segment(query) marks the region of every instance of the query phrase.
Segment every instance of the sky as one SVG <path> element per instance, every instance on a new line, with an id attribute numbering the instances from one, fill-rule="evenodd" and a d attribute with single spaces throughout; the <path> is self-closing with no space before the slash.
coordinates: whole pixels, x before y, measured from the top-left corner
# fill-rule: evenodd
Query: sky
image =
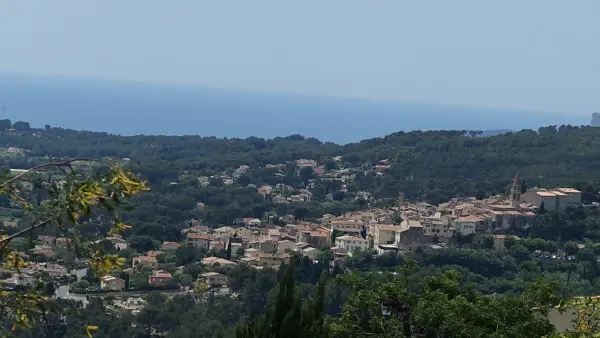
<path id="1" fill-rule="evenodd" d="M 589 114 L 600 109 L 600 45 L 597 40 L 600 35 L 600 0 L 514 0 L 492 1 L 470 0 L 388 0 L 308 0 L 296 1 L 274 0 L 175 0 L 111 0 L 93 1 L 71 0 L 0 0 L 0 72 L 19 72 L 200 85 L 212 87 L 292 92 L 297 93 L 504 108 Z"/>

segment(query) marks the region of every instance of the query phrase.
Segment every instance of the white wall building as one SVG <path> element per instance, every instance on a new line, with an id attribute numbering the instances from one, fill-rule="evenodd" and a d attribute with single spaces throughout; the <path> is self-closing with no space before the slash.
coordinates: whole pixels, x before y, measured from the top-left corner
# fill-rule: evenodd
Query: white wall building
<path id="1" fill-rule="evenodd" d="M 336 246 L 349 252 L 353 252 L 359 250 L 359 249 L 364 251 L 368 249 L 368 241 L 360 237 L 346 235 L 335 238 L 335 242 Z"/>
<path id="2" fill-rule="evenodd" d="M 483 221 L 482 219 L 476 216 L 470 215 L 472 216 L 468 216 L 460 217 L 454 222 L 455 226 L 456 232 L 463 236 L 467 236 L 473 234 L 475 234 L 478 223 L 482 223 Z"/>

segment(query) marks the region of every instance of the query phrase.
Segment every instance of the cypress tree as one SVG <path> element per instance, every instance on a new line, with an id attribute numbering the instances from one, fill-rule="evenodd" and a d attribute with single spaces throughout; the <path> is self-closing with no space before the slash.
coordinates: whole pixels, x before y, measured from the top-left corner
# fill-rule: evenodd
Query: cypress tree
<path id="1" fill-rule="evenodd" d="M 232 243 L 231 236 L 230 236 L 228 244 L 226 250 L 226 259 L 230 260 L 231 259 L 232 249 Z"/>
<path id="2" fill-rule="evenodd" d="M 272 324 L 272 329 L 275 334 L 274 337 L 278 338 L 282 338 L 281 333 L 281 329 L 287 316 L 293 309 L 295 299 L 295 262 L 293 259 L 288 265 L 286 270 L 280 283 L 280 286 L 275 305 L 274 314 L 274 320 Z"/>
<path id="3" fill-rule="evenodd" d="M 295 273 L 296 258 L 286 266 L 279 285 L 279 291 L 274 303 L 267 310 L 265 314 L 262 318 L 239 325 L 236 329 L 236 338 L 327 338 L 324 318 L 325 278 L 323 277 L 318 284 L 316 297 L 303 303 L 298 290 L 295 285 L 296 280 Z"/>
<path id="4" fill-rule="evenodd" d="M 524 179 L 521 181 L 521 185 L 520 190 L 521 194 L 522 194 L 526 193 L 527 189 L 526 183 Z"/>

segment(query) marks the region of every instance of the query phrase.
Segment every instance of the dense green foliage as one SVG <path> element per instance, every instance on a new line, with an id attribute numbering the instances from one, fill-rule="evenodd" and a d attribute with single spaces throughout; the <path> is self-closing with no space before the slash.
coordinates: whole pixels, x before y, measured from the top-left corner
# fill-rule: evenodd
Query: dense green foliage
<path id="1" fill-rule="evenodd" d="M 277 337 L 277 332 L 294 332 L 294 336 L 302 337 L 318 328 L 326 330 L 313 337 L 348 337 L 354 332 L 386 334 L 397 337 L 402 327 L 399 317 L 390 317 L 376 312 L 391 291 L 396 296 L 404 295 L 416 309 L 411 324 L 411 332 L 423 332 L 443 325 L 449 333 L 444 337 L 453 337 L 458 326 L 464 326 L 467 334 L 484 337 L 501 323 L 500 338 L 510 333 L 523 337 L 534 337 L 526 331 L 551 332 L 552 328 L 545 319 L 527 309 L 535 302 L 542 302 L 542 296 L 529 300 L 521 295 L 533 292 L 531 285 L 552 290 L 545 297 L 552 299 L 576 295 L 597 294 L 599 289 L 587 278 L 585 261 L 569 261 L 557 262 L 544 258 L 531 257 L 528 250 L 526 260 L 517 259 L 512 252 L 507 254 L 465 249 L 423 251 L 416 256 L 416 265 L 395 254 L 375 256 L 367 252 L 354 256 L 348 263 L 354 273 L 329 272 L 317 263 L 296 259 L 294 265 L 277 271 L 269 269 L 256 270 L 245 265 L 237 266 L 227 273 L 233 296 L 205 295 L 169 295 L 151 294 L 147 295 L 148 306 L 137 315 L 128 315 L 122 319 L 116 312 L 103 310 L 111 301 L 109 296 L 102 302 L 95 300 L 84 309 L 75 306 L 77 315 L 65 323 L 56 322 L 40 323 L 33 331 L 43 336 L 51 330 L 68 333 L 64 337 L 79 337 L 82 331 L 82 323 L 96 322 L 100 328 L 94 337 L 152 337 L 152 332 L 164 332 L 170 337 L 246 337 Z M 363 308 L 364 321 L 360 323 L 351 320 L 357 308 Z M 130 330 L 122 323 L 127 320 L 137 323 L 135 330 Z M 75 310 L 65 307 L 55 310 L 67 315 Z M 58 300 L 56 306 L 64 306 L 64 301 Z M 98 318 L 98 311 L 107 311 Z M 437 313 L 429 318 L 428 313 Z M 431 323 L 435 319 L 440 323 Z"/>
<path id="2" fill-rule="evenodd" d="M 194 136 L 137 136 L 129 137 L 56 128 L 32 129 L 26 123 L 12 123 L 12 131 L 0 120 L 0 150 L 15 147 L 25 151 L 0 153 L 0 167 L 23 169 L 58 158 L 111 157 L 149 181 L 151 191 L 135 199 L 136 209 L 123 212 L 122 219 L 133 227 L 123 233 L 131 247 L 117 252 L 130 263 L 134 255 L 159 248 L 163 241 L 182 241 L 182 231 L 194 219 L 213 227 L 233 224 L 240 218 L 248 217 L 283 222 L 278 216 L 290 215 L 297 219 L 315 219 L 327 213 L 337 215 L 373 205 L 391 205 L 401 191 L 409 199 L 440 203 L 454 196 L 505 193 L 516 171 L 523 180 L 523 187 L 570 185 L 582 190 L 585 206 L 560 213 L 541 212 L 532 228 L 520 234 L 523 240 L 507 239 L 507 253 L 464 248 L 419 251 L 415 256 L 416 266 L 400 271 L 396 268 L 406 262 L 404 256 L 393 254 L 377 255 L 364 251 L 350 258 L 346 267 L 361 274 L 328 269 L 327 261 L 316 263 L 299 259 L 287 269 L 252 269 L 242 264 L 226 272 L 232 295 L 147 295 L 148 306 L 136 315 L 113 312 L 110 297 L 95 299 L 85 308 L 65 300 L 52 301 L 52 315 L 28 332 L 17 332 L 22 337 L 82 337 L 86 323 L 94 322 L 100 327 L 94 337 L 151 337 L 164 334 L 169 337 L 294 337 L 404 336 L 423 337 L 528 337 L 551 333 L 553 329 L 540 314 L 530 311 L 535 302 L 525 297 L 532 282 L 550 289 L 540 278 L 552 281 L 552 290 L 562 297 L 599 294 L 600 267 L 596 258 L 600 251 L 600 209 L 589 204 L 598 201 L 600 157 L 600 129 L 568 126 L 541 128 L 485 138 L 459 131 L 401 132 L 344 146 L 296 136 L 272 139 L 222 139 Z M 177 276 L 177 283 L 189 286 L 205 269 L 197 262 L 209 252 L 182 247 L 158 259 L 161 270 L 183 265 L 183 273 Z M 256 187 L 266 184 L 274 186 L 279 183 L 313 192 L 313 201 L 283 204 L 257 194 Z M 345 167 L 354 177 L 343 192 L 340 181 L 330 180 L 295 166 L 295 159 L 313 159 L 330 171 Z M 81 225 L 81 234 L 91 237 L 106 233 L 111 223 L 99 218 Z M 0 198 L 0 216 L 20 221 L 14 232 L 25 224 L 24 215 L 7 200 Z M 133 289 L 147 289 L 147 272 L 142 268 L 127 279 Z M 227 185 L 221 176 L 228 176 L 241 165 L 250 165 L 250 169 Z M 373 166 L 387 158 L 391 167 L 378 175 Z M 375 199 L 358 198 L 359 192 L 369 192 Z M 99 243 L 107 252 L 118 253 L 107 243 Z M 69 253 L 57 251 L 55 259 L 66 259 Z M 229 258 L 231 251 L 209 254 Z M 199 177 L 210 177 L 207 185 L 199 184 Z M 572 259 L 553 257 L 564 251 Z M 267 168 L 266 164 L 282 164 L 281 168 Z M 31 244 L 23 241 L 14 244 L 27 248 Z M 579 248 L 576 243 L 585 242 L 585 248 Z M 42 233 L 54 234 L 50 228 Z"/>
<path id="3" fill-rule="evenodd" d="M 66 130 L 58 128 L 6 133 L 0 139 L 0 147 L 18 147 L 32 151 L 23 159 L 21 167 L 29 167 L 31 158 L 48 156 L 59 157 L 105 157 L 130 158 L 135 168 L 144 173 L 153 184 L 178 179 L 182 170 L 195 171 L 219 171 L 246 165 L 253 167 L 282 163 L 302 158 L 315 159 L 327 165 L 325 157 L 343 155 L 343 162 L 356 167 L 366 164 L 372 165 L 383 159 L 391 160 L 390 172 L 383 177 L 358 175 L 359 189 L 374 189 L 375 194 L 382 197 L 394 197 L 402 190 L 408 198 L 418 198 L 425 194 L 426 199 L 437 200 L 463 194 L 467 179 L 467 192 L 473 195 L 480 190 L 487 192 L 504 192 L 515 172 L 525 179 L 527 186 L 541 185 L 545 186 L 564 185 L 576 183 L 583 185 L 598 178 L 594 171 L 600 164 L 600 130 L 591 127 L 551 126 L 542 128 L 538 131 L 528 130 L 491 137 L 471 137 L 463 131 L 430 131 L 398 132 L 382 138 L 376 138 L 342 146 L 296 135 L 268 140 L 253 137 L 246 139 L 223 139 L 195 136 L 140 136 L 126 137 L 100 133 Z M 259 184 L 266 178 L 253 172 L 250 176 L 252 183 Z"/>
<path id="4" fill-rule="evenodd" d="M 148 179 L 153 190 L 137 201 L 138 208 L 128 217 L 136 223 L 177 224 L 198 216 L 210 225 L 230 224 L 240 217 L 263 217 L 269 210 L 281 216 L 290 213 L 301 218 L 314 218 L 326 213 L 339 214 L 347 210 L 364 208 L 367 204 L 351 195 L 357 191 L 368 191 L 378 198 L 394 198 L 402 191 L 408 199 L 424 199 L 435 204 L 465 194 L 483 196 L 495 193 L 506 193 L 511 178 L 517 171 L 527 186 L 571 185 L 583 190 L 585 203 L 596 201 L 598 189 L 596 169 L 600 163 L 599 130 L 591 127 L 542 127 L 538 132 L 525 130 L 520 132 L 490 137 L 471 137 L 460 131 L 399 132 L 385 137 L 342 146 L 304 138 L 298 135 L 268 140 L 257 138 L 237 139 L 191 136 L 141 136 L 125 137 L 103 133 L 66 130 L 58 128 L 38 129 L 4 132 L 0 140 L 0 147 L 14 147 L 25 149 L 25 153 L 19 156 L 0 157 L 0 165 L 16 168 L 27 168 L 56 157 L 127 158 L 130 168 Z M 341 193 L 337 182 L 311 177 L 315 181 L 312 190 L 315 197 L 313 202 L 293 205 L 275 204 L 258 196 L 248 184 L 261 185 L 283 183 L 298 189 L 306 187 L 306 178 L 290 163 L 300 158 L 313 159 L 331 169 L 338 165 L 329 157 L 342 155 L 342 165 L 354 169 L 355 179 L 347 187 L 348 195 Z M 211 180 L 209 187 L 199 188 L 197 180 L 198 176 L 209 176 L 233 170 L 241 165 L 249 165 L 251 169 L 232 185 L 224 185 L 219 179 Z M 382 159 L 390 159 L 390 168 L 381 176 L 368 169 Z M 283 175 L 274 175 L 277 169 L 265 168 L 265 164 L 284 164 Z M 207 206 L 203 211 L 193 211 L 199 200 Z M 332 201 L 322 200 L 329 193 L 335 193 Z"/>

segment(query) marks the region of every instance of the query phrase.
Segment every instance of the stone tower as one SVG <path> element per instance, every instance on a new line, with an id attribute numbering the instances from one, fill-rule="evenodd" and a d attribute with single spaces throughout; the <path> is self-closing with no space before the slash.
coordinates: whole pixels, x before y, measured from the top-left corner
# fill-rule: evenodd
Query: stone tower
<path id="1" fill-rule="evenodd" d="M 521 192 L 520 186 L 519 183 L 518 175 L 515 175 L 512 187 L 511 186 L 510 199 L 510 205 L 514 208 L 518 210 L 520 208 Z"/>

